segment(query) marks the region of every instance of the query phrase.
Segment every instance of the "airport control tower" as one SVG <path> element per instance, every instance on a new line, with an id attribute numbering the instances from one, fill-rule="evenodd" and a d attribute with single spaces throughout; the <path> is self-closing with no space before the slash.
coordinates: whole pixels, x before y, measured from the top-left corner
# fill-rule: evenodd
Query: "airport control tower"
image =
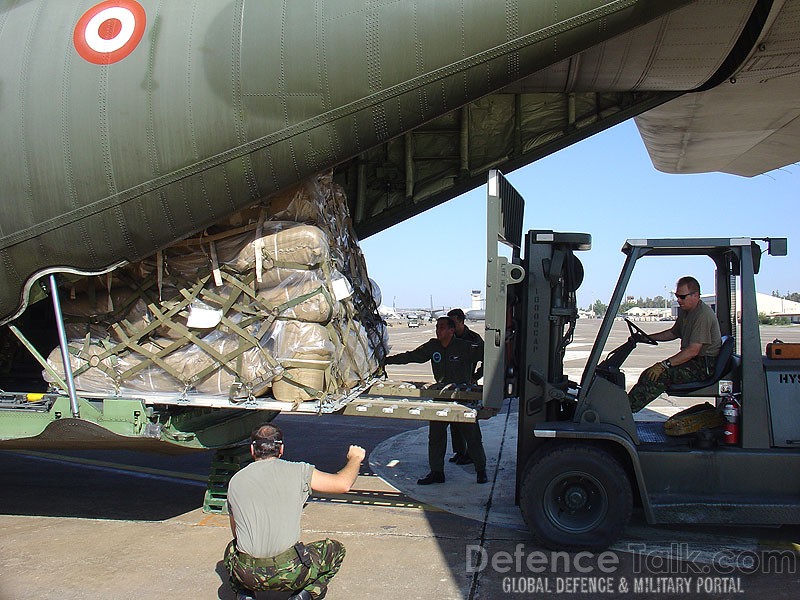
<path id="1" fill-rule="evenodd" d="M 471 310 L 482 310 L 483 308 L 482 300 L 481 295 L 481 290 L 471 290 Z"/>

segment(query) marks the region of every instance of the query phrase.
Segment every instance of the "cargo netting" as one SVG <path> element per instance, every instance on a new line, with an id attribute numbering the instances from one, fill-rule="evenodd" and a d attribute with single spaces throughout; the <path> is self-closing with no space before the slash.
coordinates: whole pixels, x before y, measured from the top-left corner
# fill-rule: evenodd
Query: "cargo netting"
<path id="1" fill-rule="evenodd" d="M 119 268 L 107 275 L 86 278 L 67 284 L 62 294 L 62 308 L 67 326 L 71 364 L 78 391 L 115 395 L 155 392 L 225 396 L 234 400 L 265 396 L 297 404 L 302 401 L 345 396 L 380 370 L 387 351 L 387 330 L 377 310 L 379 290 L 368 276 L 365 261 L 354 233 L 345 196 L 328 172 L 308 180 L 259 204 L 233 215 L 199 235 L 181 241 L 141 261 Z M 64 373 L 59 348 L 54 349 L 48 361 L 58 374 Z"/>

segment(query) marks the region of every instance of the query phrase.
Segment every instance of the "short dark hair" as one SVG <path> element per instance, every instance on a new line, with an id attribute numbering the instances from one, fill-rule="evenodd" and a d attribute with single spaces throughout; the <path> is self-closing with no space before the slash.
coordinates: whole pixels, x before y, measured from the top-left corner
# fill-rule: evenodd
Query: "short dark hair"
<path id="1" fill-rule="evenodd" d="M 447 324 L 448 328 L 455 329 L 455 323 L 451 317 L 447 316 L 443 316 L 438 318 L 437 319 L 437 323 L 440 321 L 445 321 Z"/>
<path id="2" fill-rule="evenodd" d="M 283 444 L 283 434 L 279 427 L 270 423 L 265 423 L 254 430 L 251 434 L 251 445 L 256 459 L 279 457 Z"/>
<path id="3" fill-rule="evenodd" d="M 679 279 L 676 284 L 676 289 L 683 285 L 684 285 L 688 288 L 691 293 L 695 292 L 700 294 L 700 285 L 696 278 L 689 276 L 684 276 Z"/>
<path id="4" fill-rule="evenodd" d="M 447 314 L 447 316 L 458 319 L 461 323 L 465 321 L 465 314 L 463 310 L 458 308 L 450 310 Z"/>

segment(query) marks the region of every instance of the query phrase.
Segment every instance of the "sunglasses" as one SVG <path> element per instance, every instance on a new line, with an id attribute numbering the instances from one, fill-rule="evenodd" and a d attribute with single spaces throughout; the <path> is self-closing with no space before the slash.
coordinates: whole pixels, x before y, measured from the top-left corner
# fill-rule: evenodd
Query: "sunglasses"
<path id="1" fill-rule="evenodd" d="M 683 300 L 687 297 L 695 294 L 697 292 L 691 292 L 686 294 L 682 294 L 674 293 L 674 294 L 678 299 Z"/>

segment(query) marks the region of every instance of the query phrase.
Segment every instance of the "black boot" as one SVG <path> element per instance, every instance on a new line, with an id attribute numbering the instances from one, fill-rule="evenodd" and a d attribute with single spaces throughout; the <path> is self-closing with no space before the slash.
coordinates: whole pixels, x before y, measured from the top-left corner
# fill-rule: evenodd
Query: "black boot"
<path id="1" fill-rule="evenodd" d="M 419 479 L 417 482 L 418 485 L 428 485 L 436 483 L 445 483 L 445 476 L 443 472 L 437 471 L 432 471 L 423 478 Z"/>
<path id="2" fill-rule="evenodd" d="M 457 452 L 453 454 L 453 455 L 449 460 L 449 462 L 453 463 L 457 463 L 460 459 L 462 456 L 462 454 Z"/>
<path id="3" fill-rule="evenodd" d="M 481 471 L 477 471 L 477 478 L 476 480 L 478 484 L 483 484 L 488 482 L 488 478 L 487 475 L 486 470 L 479 470 Z"/>
<path id="4" fill-rule="evenodd" d="M 471 464 L 473 463 L 473 459 L 467 455 L 459 455 L 457 459 L 454 461 L 456 465 L 464 465 Z"/>
<path id="5" fill-rule="evenodd" d="M 287 600 L 310 600 L 313 598 L 307 590 L 302 590 L 290 596 Z"/>

